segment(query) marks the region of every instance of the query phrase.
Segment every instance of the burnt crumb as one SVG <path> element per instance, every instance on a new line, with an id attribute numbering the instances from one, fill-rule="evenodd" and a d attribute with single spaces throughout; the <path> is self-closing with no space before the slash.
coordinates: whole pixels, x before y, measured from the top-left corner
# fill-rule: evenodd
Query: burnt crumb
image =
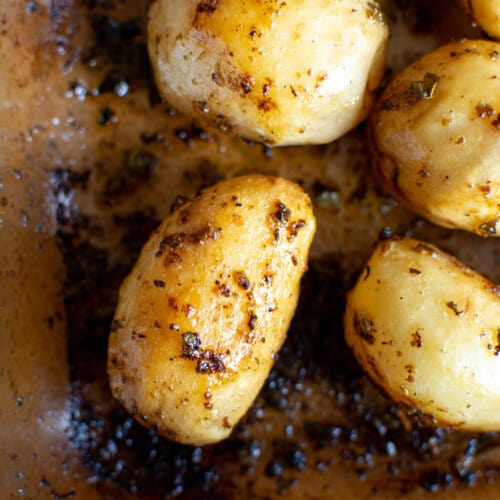
<path id="1" fill-rule="evenodd" d="M 446 306 L 452 310 L 456 316 L 461 316 L 464 312 L 464 311 L 459 309 L 458 305 L 454 302 L 452 301 L 450 301 L 446 303 Z"/>
<path id="2" fill-rule="evenodd" d="M 391 228 L 387 226 L 385 226 L 380 230 L 378 238 L 381 241 L 383 241 L 391 239 L 393 237 L 393 233 Z"/>
<path id="3" fill-rule="evenodd" d="M 193 332 L 182 333 L 182 356 L 191 359 L 198 359 L 201 355 L 201 343 L 200 334 Z"/>
<path id="4" fill-rule="evenodd" d="M 186 171 L 185 174 L 186 180 L 192 185 L 197 186 L 200 190 L 211 186 L 225 179 L 226 177 L 218 165 L 204 158 L 194 169 Z"/>
<path id="5" fill-rule="evenodd" d="M 283 474 L 284 470 L 289 468 L 299 470 L 304 470 L 307 466 L 307 455 L 297 442 L 288 440 L 277 440 L 272 443 L 273 452 L 273 456 L 266 467 L 266 474 L 271 477 L 276 476 L 280 476 Z"/>
<path id="6" fill-rule="evenodd" d="M 419 270 L 415 268 L 411 267 L 409 269 L 409 273 L 411 274 L 418 275 L 422 274 L 422 271 Z"/>
<path id="7" fill-rule="evenodd" d="M 154 169 L 158 162 L 158 158 L 151 152 L 136 148 L 127 152 L 125 164 L 128 171 L 134 176 L 140 177 L 145 180 L 150 180 L 152 176 Z"/>
<path id="8" fill-rule="evenodd" d="M 218 113 L 213 117 L 211 122 L 214 127 L 222 132 L 226 134 L 230 134 L 233 130 L 233 126 L 230 120 L 225 115 Z"/>
<path id="9" fill-rule="evenodd" d="M 115 120 L 115 113 L 112 109 L 107 106 L 102 109 L 98 119 L 98 124 L 101 125 L 105 125 L 111 121 Z"/>
<path id="10" fill-rule="evenodd" d="M 320 207 L 325 208 L 338 209 L 340 204 L 341 199 L 339 189 L 337 186 L 324 183 L 316 179 L 312 187 L 312 193 L 314 204 Z"/>
<path id="11" fill-rule="evenodd" d="M 190 129 L 184 128 L 175 129 L 174 133 L 176 137 L 182 141 L 190 147 L 193 147 L 196 141 L 200 141 L 207 142 L 212 139 L 211 135 L 203 129 L 194 125 L 191 125 Z"/>
<path id="12" fill-rule="evenodd" d="M 153 285 L 158 288 L 163 289 L 165 288 L 165 281 L 157 279 L 153 280 Z"/>
<path id="13" fill-rule="evenodd" d="M 356 312 L 354 316 L 353 323 L 354 329 L 359 336 L 365 341 L 369 344 L 375 344 L 375 338 L 374 336 L 375 330 L 373 327 L 373 322 L 366 317 L 364 313 L 360 312 Z"/>
<path id="14" fill-rule="evenodd" d="M 113 214 L 113 223 L 122 233 L 120 243 L 122 251 L 130 256 L 132 261 L 138 255 L 144 243 L 148 238 L 151 233 L 158 225 L 160 221 L 156 218 L 155 214 L 148 214 L 143 211 L 135 211 L 125 214 Z"/>

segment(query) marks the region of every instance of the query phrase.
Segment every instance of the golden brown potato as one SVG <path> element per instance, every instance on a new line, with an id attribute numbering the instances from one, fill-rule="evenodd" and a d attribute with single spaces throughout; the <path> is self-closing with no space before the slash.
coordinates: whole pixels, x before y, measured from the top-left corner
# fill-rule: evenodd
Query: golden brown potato
<path id="1" fill-rule="evenodd" d="M 215 442 L 227 437 L 256 397 L 283 342 L 297 303 L 300 279 L 307 266 L 308 249 L 315 231 L 315 221 L 310 200 L 298 185 L 284 179 L 259 175 L 250 175 L 223 182 L 208 189 L 180 207 L 161 224 L 144 247 L 134 268 L 122 285 L 109 341 L 108 368 L 113 393 L 138 421 L 149 427 L 155 426 L 160 434 L 184 443 L 199 445 Z"/>
<path id="2" fill-rule="evenodd" d="M 157 0 L 150 8 L 148 32 L 149 52 L 158 87 L 163 97 L 179 110 L 219 129 L 273 145 L 285 145 L 330 142 L 354 127 L 366 117 L 384 70 L 388 30 L 376 3 L 357 0 L 302 0 L 298 2 L 273 2 L 229 0 L 214 2 L 200 2 L 196 0 Z"/>
<path id="3" fill-rule="evenodd" d="M 500 39 L 500 0 L 460 0 L 469 14 L 487 34 L 496 39 Z"/>
<path id="4" fill-rule="evenodd" d="M 484 431 L 500 429 L 500 304 L 499 287 L 433 246 L 411 239 L 392 239 L 379 243 L 355 286 L 348 295 L 345 317 L 345 336 L 360 363 L 376 383 L 380 385 L 393 399 L 433 417 L 437 423 L 473 430 Z"/>
<path id="5" fill-rule="evenodd" d="M 499 234 L 500 180 L 500 48 L 500 43 L 477 40 L 445 45 L 426 55 L 405 70 L 389 85 L 376 105 L 370 118 L 370 130 L 373 164 L 386 189 L 410 209 L 439 225 L 464 229 L 486 236 Z"/>

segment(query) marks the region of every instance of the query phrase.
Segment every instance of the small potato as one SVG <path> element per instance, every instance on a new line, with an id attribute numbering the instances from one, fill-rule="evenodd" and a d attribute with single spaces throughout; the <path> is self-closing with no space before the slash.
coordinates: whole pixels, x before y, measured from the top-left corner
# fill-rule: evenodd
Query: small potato
<path id="1" fill-rule="evenodd" d="M 157 0 L 150 6 L 147 44 L 159 92 L 173 106 L 204 124 L 271 145 L 317 144 L 330 142 L 356 126 L 366 117 L 373 101 L 373 96 L 384 72 L 388 30 L 376 2 L 360 0 L 303 0 L 296 2 L 223 0 L 213 1 L 185 0 Z"/>
<path id="2" fill-rule="evenodd" d="M 499 287 L 433 246 L 411 239 L 392 239 L 379 243 L 354 288 L 349 292 L 344 320 L 346 339 L 364 369 L 394 400 L 421 411 L 434 418 L 436 423 L 477 431 L 500 430 L 500 302 Z"/>
<path id="3" fill-rule="evenodd" d="M 487 34 L 496 39 L 500 39 L 500 0 L 460 0 L 469 14 Z"/>
<path id="4" fill-rule="evenodd" d="M 145 245 L 133 270 L 122 284 L 109 342 L 108 367 L 112 392 L 138 421 L 148 427 L 155 427 L 160 434 L 183 443 L 201 445 L 216 442 L 227 437 L 256 397 L 270 370 L 276 355 L 283 343 L 297 303 L 300 279 L 306 269 L 308 250 L 316 227 L 310 199 L 298 185 L 281 178 L 258 175 L 249 175 L 226 181 L 205 190 L 181 206 L 161 224 Z"/>
<path id="5" fill-rule="evenodd" d="M 500 231 L 500 43 L 476 40 L 446 45 L 426 55 L 405 70 L 389 85 L 376 105 L 370 118 L 370 131 L 373 165 L 386 189 L 411 210 L 442 226 L 465 229 L 484 236 L 496 236 Z"/>

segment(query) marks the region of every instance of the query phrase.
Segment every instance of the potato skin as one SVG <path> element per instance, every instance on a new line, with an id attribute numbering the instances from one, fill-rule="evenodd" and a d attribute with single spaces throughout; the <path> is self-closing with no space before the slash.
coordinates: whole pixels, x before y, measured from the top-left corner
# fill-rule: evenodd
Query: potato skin
<path id="1" fill-rule="evenodd" d="M 497 0 L 461 0 L 461 2 L 471 17 L 487 34 L 496 39 L 500 39 L 500 2 Z"/>
<path id="2" fill-rule="evenodd" d="M 173 106 L 204 124 L 254 140 L 276 145 L 316 144 L 330 142 L 354 127 L 366 117 L 373 101 L 373 96 L 384 72 L 388 30 L 376 3 L 358 0 L 303 0 L 292 2 L 267 2 L 260 0 L 220 0 L 216 2 L 202 2 L 195 0 L 156 0 L 149 11 L 148 46 L 154 73 L 160 93 Z"/>
<path id="3" fill-rule="evenodd" d="M 487 431 L 500 429 L 500 304 L 499 287 L 434 246 L 411 239 L 390 239 L 378 244 L 354 288 L 349 292 L 344 320 L 346 341 L 365 370 L 395 401 L 419 410 L 432 417 L 436 423 L 454 426 L 468 430 Z"/>
<path id="4" fill-rule="evenodd" d="M 203 445 L 226 438 L 256 397 L 284 340 L 297 303 L 300 279 L 307 266 L 308 249 L 315 231 L 315 222 L 309 197 L 299 186 L 282 178 L 258 175 L 249 175 L 222 182 L 204 191 L 180 207 L 160 225 L 145 245 L 133 270 L 122 284 L 109 342 L 108 367 L 112 392 L 140 423 L 148 427 L 155 426 L 160 434 L 183 443 Z"/>
<path id="5" fill-rule="evenodd" d="M 369 122 L 370 140 L 373 166 L 386 189 L 411 210 L 437 224 L 447 227 L 465 229 L 484 236 L 496 236 L 500 231 L 499 219 L 500 195 L 500 63 L 500 43 L 482 40 L 471 40 L 440 47 L 414 63 L 393 80 L 375 106 Z"/>

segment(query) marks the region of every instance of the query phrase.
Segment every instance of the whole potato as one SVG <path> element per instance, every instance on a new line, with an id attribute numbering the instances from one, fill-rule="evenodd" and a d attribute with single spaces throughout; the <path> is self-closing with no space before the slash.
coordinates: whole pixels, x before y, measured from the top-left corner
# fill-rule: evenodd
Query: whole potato
<path id="1" fill-rule="evenodd" d="M 224 0 L 212 1 L 184 0 L 156 0 L 151 6 L 149 14 L 148 37 L 149 52 L 158 88 L 163 97 L 179 110 L 221 130 L 273 145 L 285 145 L 330 142 L 354 127 L 366 117 L 384 70 L 388 30 L 376 2 L 360 0 L 304 0 L 289 2 L 266 2 L 259 0 Z"/>
<path id="2" fill-rule="evenodd" d="M 460 0 L 469 14 L 487 34 L 496 39 L 500 39 L 500 0 Z"/>
<path id="3" fill-rule="evenodd" d="M 112 392 L 138 421 L 148 427 L 155 427 L 160 434 L 183 443 L 202 445 L 215 442 L 227 437 L 256 397 L 284 340 L 297 303 L 300 279 L 307 266 L 308 249 L 315 231 L 315 222 L 309 197 L 298 185 L 281 178 L 258 175 L 249 175 L 226 181 L 205 190 L 181 206 L 161 224 L 145 245 L 132 271 L 122 284 L 109 342 L 108 367 Z"/>
<path id="4" fill-rule="evenodd" d="M 500 304 L 499 287 L 433 246 L 411 239 L 391 239 L 379 243 L 354 288 L 349 292 L 344 320 L 346 340 L 367 373 L 395 400 L 431 416 L 438 423 L 471 430 L 486 431 L 500 429 Z"/>
<path id="5" fill-rule="evenodd" d="M 442 226 L 465 229 L 484 236 L 497 235 L 499 231 L 500 181 L 500 43 L 482 40 L 468 41 L 442 46 L 426 55 L 402 72 L 387 88 L 375 106 L 370 119 L 370 135 L 373 165 L 386 189 L 411 210 Z"/>

